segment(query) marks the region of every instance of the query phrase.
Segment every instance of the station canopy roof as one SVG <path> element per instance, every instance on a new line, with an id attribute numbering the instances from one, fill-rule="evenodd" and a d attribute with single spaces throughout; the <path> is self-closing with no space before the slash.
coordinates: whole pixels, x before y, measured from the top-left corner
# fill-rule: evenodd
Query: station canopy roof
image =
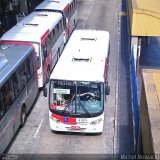
<path id="1" fill-rule="evenodd" d="M 128 0 L 129 14 L 130 23 L 131 31 L 131 35 L 134 36 L 160 36 L 160 0 Z"/>

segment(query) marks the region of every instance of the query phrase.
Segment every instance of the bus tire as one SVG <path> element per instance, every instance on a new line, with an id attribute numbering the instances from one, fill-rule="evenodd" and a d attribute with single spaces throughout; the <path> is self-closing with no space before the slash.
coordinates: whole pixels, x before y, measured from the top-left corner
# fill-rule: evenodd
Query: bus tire
<path id="1" fill-rule="evenodd" d="M 25 124 L 27 116 L 26 113 L 26 107 L 22 107 L 20 121 L 20 125 L 22 128 Z"/>

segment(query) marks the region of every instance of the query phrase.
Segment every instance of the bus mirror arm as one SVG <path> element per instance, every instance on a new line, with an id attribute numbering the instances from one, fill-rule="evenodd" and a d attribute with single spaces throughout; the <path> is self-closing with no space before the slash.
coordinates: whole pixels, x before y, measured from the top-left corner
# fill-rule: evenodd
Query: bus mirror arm
<path id="1" fill-rule="evenodd" d="M 43 96 L 46 97 L 47 97 L 47 89 L 45 85 L 43 88 Z"/>
<path id="2" fill-rule="evenodd" d="M 107 86 L 105 88 L 105 95 L 109 95 L 110 93 L 110 87 L 107 83 Z"/>

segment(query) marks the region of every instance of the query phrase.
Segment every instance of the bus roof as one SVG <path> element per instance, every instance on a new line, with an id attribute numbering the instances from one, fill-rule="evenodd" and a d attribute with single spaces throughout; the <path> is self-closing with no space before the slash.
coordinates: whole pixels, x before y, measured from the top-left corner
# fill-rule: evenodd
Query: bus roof
<path id="1" fill-rule="evenodd" d="M 105 31 L 95 30 L 75 30 L 73 33 L 64 50 L 52 73 L 50 79 L 68 80 L 81 81 L 97 81 L 104 82 L 104 75 L 106 64 L 106 59 L 108 58 L 109 46 L 109 32 Z"/>
<path id="2" fill-rule="evenodd" d="M 1 40 L 9 40 L 16 41 L 33 42 L 39 43 L 41 42 L 41 38 L 48 32 L 49 32 L 54 28 L 57 23 L 62 17 L 63 16 L 59 13 L 47 12 L 33 12 L 30 14 L 18 23 L 4 34 L 1 38 Z"/>
<path id="3" fill-rule="evenodd" d="M 0 48 L 0 88 L 3 85 L 8 78 L 25 59 L 30 53 L 34 51 L 33 48 L 34 47 L 29 46 L 10 44 L 6 45 L 1 45 Z"/>
<path id="4" fill-rule="evenodd" d="M 65 11 L 65 10 L 67 7 L 73 0 L 44 0 L 43 2 L 38 5 L 35 9 L 35 11 L 43 10 L 52 11 L 52 10 L 59 11 Z"/>

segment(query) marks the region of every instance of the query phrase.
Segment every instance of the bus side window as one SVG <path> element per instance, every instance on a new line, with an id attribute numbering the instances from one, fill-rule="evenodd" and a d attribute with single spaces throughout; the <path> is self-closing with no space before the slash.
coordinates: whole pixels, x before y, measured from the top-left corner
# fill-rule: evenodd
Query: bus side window
<path id="1" fill-rule="evenodd" d="M 29 57 L 27 60 L 26 64 L 27 70 L 28 79 L 30 79 L 32 76 L 34 72 L 33 59 L 32 57 Z"/>
<path id="2" fill-rule="evenodd" d="M 72 13 L 72 3 L 69 8 L 69 15 L 71 19 Z"/>
<path id="3" fill-rule="evenodd" d="M 46 43 L 47 53 L 47 57 L 49 53 L 49 52 L 51 49 L 51 41 L 50 36 L 49 34 L 46 38 Z"/>
<path id="4" fill-rule="evenodd" d="M 15 93 L 16 98 L 19 94 L 21 90 L 20 81 L 19 77 L 18 76 L 17 72 L 15 72 L 12 77 L 13 88 Z"/>
<path id="5" fill-rule="evenodd" d="M 26 69 L 25 64 L 22 64 L 21 68 L 20 66 L 20 75 L 22 88 L 26 86 L 25 85 L 27 84 L 28 79 Z"/>
<path id="6" fill-rule="evenodd" d="M 71 5 L 71 17 L 73 15 L 75 6 L 74 5 L 74 0 L 73 3 Z"/>
<path id="7" fill-rule="evenodd" d="M 0 119 L 1 119 L 5 112 L 4 110 L 4 106 L 2 101 L 2 97 L 1 92 L 0 90 Z"/>
<path id="8" fill-rule="evenodd" d="M 71 19 L 69 17 L 69 12 L 67 8 L 66 13 L 66 17 L 69 19 L 67 20 Z"/>
<path id="9" fill-rule="evenodd" d="M 63 21 L 61 19 L 60 24 L 60 33 L 63 32 Z"/>
<path id="10" fill-rule="evenodd" d="M 51 46 L 51 50 L 54 44 L 54 41 L 53 32 L 53 30 L 50 34 Z"/>
<path id="11" fill-rule="evenodd" d="M 76 1 L 74 0 L 73 3 L 74 12 L 76 9 Z"/>
<path id="12" fill-rule="evenodd" d="M 58 23 L 55 28 L 55 38 L 56 42 L 59 36 L 59 30 Z"/>
<path id="13" fill-rule="evenodd" d="M 55 44 L 56 40 L 56 38 L 55 29 L 53 29 L 52 33 L 53 33 L 52 46 Z"/>
<path id="14" fill-rule="evenodd" d="M 63 27 L 66 28 L 66 16 L 63 16 Z"/>
<path id="15" fill-rule="evenodd" d="M 60 27 L 58 22 L 57 27 L 57 40 L 59 38 L 60 32 Z"/>
<path id="16" fill-rule="evenodd" d="M 3 85 L 2 90 L 2 96 L 5 109 L 5 110 L 9 110 L 8 109 L 13 102 L 14 98 L 14 94 L 12 88 L 11 83 L 12 82 L 8 81 Z"/>
<path id="17" fill-rule="evenodd" d="M 46 44 L 42 44 L 41 47 L 43 53 L 44 59 L 44 61 L 47 56 L 47 48 Z"/>

